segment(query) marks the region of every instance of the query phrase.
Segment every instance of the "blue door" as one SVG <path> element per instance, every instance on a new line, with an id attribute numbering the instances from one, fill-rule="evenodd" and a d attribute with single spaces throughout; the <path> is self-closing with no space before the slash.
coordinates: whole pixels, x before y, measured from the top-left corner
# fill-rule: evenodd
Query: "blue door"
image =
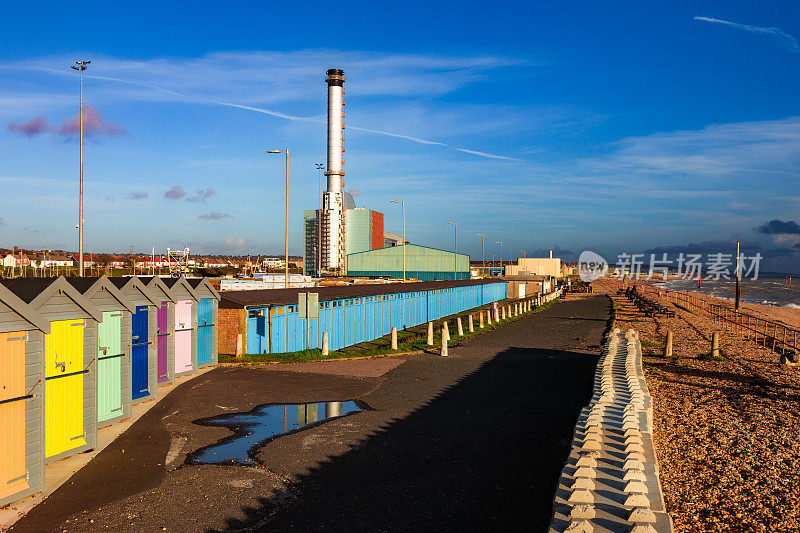
<path id="1" fill-rule="evenodd" d="M 135 400 L 149 395 L 149 387 L 148 376 L 149 372 L 148 363 L 149 348 L 150 344 L 149 337 L 149 315 L 147 306 L 137 306 L 136 311 L 132 316 L 132 399 Z"/>
<path id="2" fill-rule="evenodd" d="M 200 299 L 198 306 L 198 365 L 208 364 L 213 362 L 213 357 L 212 353 L 213 349 L 213 305 L 211 299 Z"/>

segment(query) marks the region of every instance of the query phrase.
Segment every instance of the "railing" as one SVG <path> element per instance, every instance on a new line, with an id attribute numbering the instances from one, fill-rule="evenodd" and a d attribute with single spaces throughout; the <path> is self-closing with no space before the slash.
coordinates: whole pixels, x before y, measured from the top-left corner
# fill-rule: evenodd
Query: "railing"
<path id="1" fill-rule="evenodd" d="M 754 316 L 734 309 L 728 305 L 714 303 L 708 298 L 680 291 L 660 290 L 650 287 L 640 286 L 636 288 L 650 293 L 659 293 L 660 297 L 665 298 L 677 306 L 685 309 L 695 314 L 702 314 L 709 318 L 715 325 L 722 326 L 723 330 L 731 332 L 743 338 L 752 340 L 758 344 L 784 355 L 790 352 L 795 354 L 800 353 L 798 342 L 798 335 L 799 331 L 779 322 Z"/>

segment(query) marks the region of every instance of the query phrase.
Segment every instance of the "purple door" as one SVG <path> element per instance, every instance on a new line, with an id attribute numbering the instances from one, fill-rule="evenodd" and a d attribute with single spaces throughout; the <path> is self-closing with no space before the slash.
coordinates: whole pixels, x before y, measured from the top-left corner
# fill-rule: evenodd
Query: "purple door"
<path id="1" fill-rule="evenodd" d="M 168 380 L 167 349 L 167 342 L 169 334 L 167 320 L 167 302 L 162 302 L 162 306 L 158 309 L 157 318 L 157 343 L 158 365 L 158 382 L 163 382 Z"/>

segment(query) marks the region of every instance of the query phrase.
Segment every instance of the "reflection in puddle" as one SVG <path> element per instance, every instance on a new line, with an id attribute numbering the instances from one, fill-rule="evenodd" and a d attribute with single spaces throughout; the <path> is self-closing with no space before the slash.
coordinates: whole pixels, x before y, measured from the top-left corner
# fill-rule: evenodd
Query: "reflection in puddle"
<path id="1" fill-rule="evenodd" d="M 325 402 L 305 404 L 268 404 L 260 406 L 247 413 L 233 413 L 195 421 L 199 425 L 225 427 L 233 431 L 234 435 L 226 438 L 216 444 L 202 448 L 191 454 L 188 460 L 188 464 L 223 464 L 254 465 L 258 463 L 251 455 L 257 448 L 282 435 L 317 424 L 329 419 L 347 415 L 365 410 L 354 401 L 344 402 Z"/>

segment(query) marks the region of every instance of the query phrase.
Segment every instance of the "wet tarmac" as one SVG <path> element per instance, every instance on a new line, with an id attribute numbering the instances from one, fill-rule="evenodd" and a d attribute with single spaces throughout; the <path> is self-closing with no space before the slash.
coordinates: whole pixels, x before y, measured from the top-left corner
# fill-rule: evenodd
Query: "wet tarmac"
<path id="1" fill-rule="evenodd" d="M 192 465 L 203 464 L 220 464 L 252 466 L 260 463 L 254 453 L 269 442 L 281 436 L 324 423 L 328 420 L 360 412 L 366 409 L 354 401 L 333 401 L 302 404 L 270 404 L 262 405 L 248 412 L 227 414 L 194 421 L 198 425 L 225 427 L 234 432 L 233 436 L 228 437 L 213 445 L 201 448 L 189 456 L 187 463 Z"/>

